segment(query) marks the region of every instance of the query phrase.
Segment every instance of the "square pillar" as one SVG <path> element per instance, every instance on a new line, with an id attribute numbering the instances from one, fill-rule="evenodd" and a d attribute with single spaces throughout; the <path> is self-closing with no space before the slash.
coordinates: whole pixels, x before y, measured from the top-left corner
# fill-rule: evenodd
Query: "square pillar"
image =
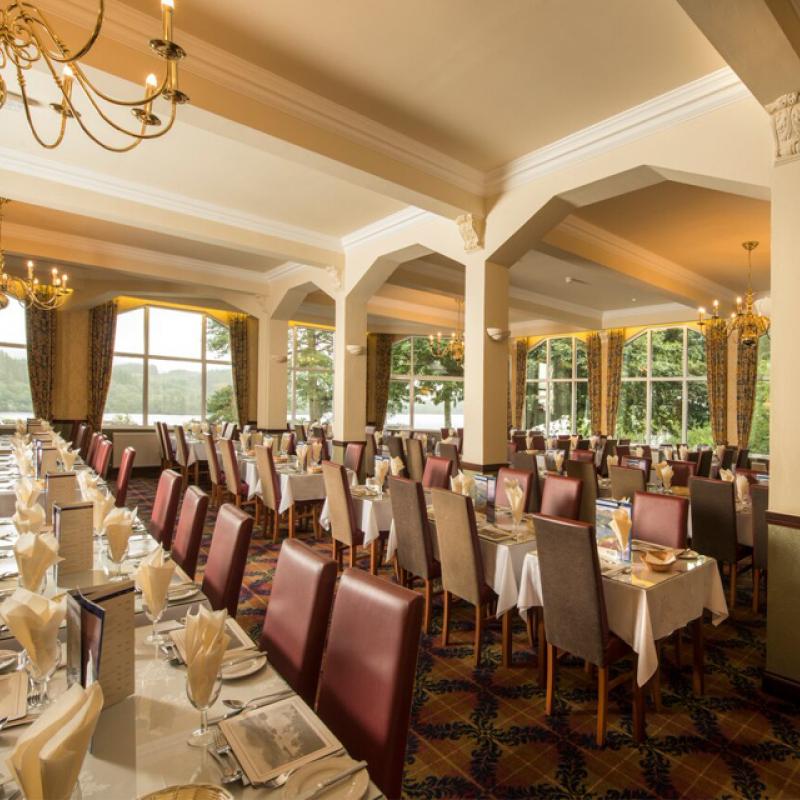
<path id="1" fill-rule="evenodd" d="M 336 297 L 334 357 L 334 412 L 333 423 L 336 442 L 345 443 L 349 441 L 365 442 L 366 410 L 367 339 L 367 306 L 365 298 L 354 295 Z M 363 348 L 361 353 L 353 353 L 348 351 L 348 346 Z"/>
<path id="2" fill-rule="evenodd" d="M 286 428 L 287 420 L 287 364 L 288 342 L 288 321 L 271 319 L 268 315 L 259 316 L 258 359 L 259 364 L 257 393 L 258 427 L 270 430 L 282 430 Z"/>

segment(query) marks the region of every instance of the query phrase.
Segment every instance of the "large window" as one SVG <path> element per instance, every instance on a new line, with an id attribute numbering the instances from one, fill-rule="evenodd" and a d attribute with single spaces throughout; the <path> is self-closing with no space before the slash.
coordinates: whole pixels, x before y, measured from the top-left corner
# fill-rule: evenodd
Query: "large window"
<path id="1" fill-rule="evenodd" d="M 333 380 L 334 334 L 333 330 L 311 326 L 290 325 L 288 336 L 288 394 L 287 419 L 291 422 L 331 422 L 333 410 Z"/>
<path id="2" fill-rule="evenodd" d="M 577 433 L 581 435 L 589 435 L 591 426 L 588 387 L 588 366 L 585 342 L 575 337 L 562 337 L 545 340 L 537 344 L 528 352 L 527 363 L 526 407 L 526 428 L 546 431 L 550 435 Z"/>
<path id="3" fill-rule="evenodd" d="M 233 387 L 228 328 L 208 314 L 151 306 L 147 306 L 118 314 L 112 377 L 104 415 L 104 423 L 147 425 L 157 421 L 181 424 L 191 420 L 234 421 L 237 415 Z"/>
<path id="4" fill-rule="evenodd" d="M 767 334 L 760 338 L 759 344 L 757 381 L 754 413 L 749 446 L 752 454 L 767 455 L 770 451 L 769 443 L 770 427 L 770 369 L 771 341 Z"/>
<path id="5" fill-rule="evenodd" d="M 712 442 L 709 417 L 704 336 L 687 326 L 649 330 L 635 336 L 624 345 L 621 392 L 616 433 L 618 437 L 653 444 L 687 442 L 690 446 Z"/>
<path id="6" fill-rule="evenodd" d="M 11 300 L 5 309 L 0 309 L 0 418 L 5 422 L 33 417 L 32 403 L 27 363 L 25 310 L 17 301 Z"/>
<path id="7" fill-rule="evenodd" d="M 437 430 L 442 427 L 463 427 L 463 401 L 464 397 L 463 366 L 448 353 L 437 354 L 438 345 L 430 342 L 428 338 L 412 336 L 393 343 L 388 409 L 385 426 L 424 430 Z"/>

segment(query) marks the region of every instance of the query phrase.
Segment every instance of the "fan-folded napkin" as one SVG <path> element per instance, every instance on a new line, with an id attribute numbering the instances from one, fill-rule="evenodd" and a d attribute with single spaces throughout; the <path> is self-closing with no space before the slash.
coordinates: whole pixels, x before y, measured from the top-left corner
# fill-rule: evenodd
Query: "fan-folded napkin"
<path id="1" fill-rule="evenodd" d="M 280 448 L 281 452 L 287 452 L 290 446 L 291 440 L 291 434 L 287 433 L 283 433 L 281 437 L 280 444 Z"/>
<path id="2" fill-rule="evenodd" d="M 60 451 L 60 459 L 66 471 L 71 471 L 79 454 L 78 451 L 75 451 L 68 448 L 62 448 Z"/>
<path id="3" fill-rule="evenodd" d="M 618 466 L 619 462 L 619 457 L 615 455 L 609 455 L 606 460 L 607 466 Z"/>
<path id="4" fill-rule="evenodd" d="M 524 493 L 517 479 L 512 479 L 506 478 L 504 481 L 505 492 L 509 502 L 513 522 L 516 527 L 520 524 L 524 511 Z"/>
<path id="5" fill-rule="evenodd" d="M 664 459 L 668 461 L 673 460 L 673 447 L 669 446 L 665 446 L 663 449 L 664 455 Z"/>
<path id="6" fill-rule="evenodd" d="M 45 525 L 45 512 L 42 506 L 38 504 L 31 507 L 22 506 L 18 501 L 16 505 L 16 511 L 12 520 L 19 534 L 28 533 L 38 534 Z"/>
<path id="7" fill-rule="evenodd" d="M 556 465 L 556 471 L 560 473 L 562 471 L 564 459 L 564 450 L 557 450 L 554 455 L 555 467 Z"/>
<path id="8" fill-rule="evenodd" d="M 169 560 L 162 548 L 158 547 L 142 561 L 136 573 L 136 583 L 142 592 L 143 599 L 151 615 L 155 617 L 159 615 L 165 604 L 170 583 L 175 570 L 175 562 Z"/>
<path id="9" fill-rule="evenodd" d="M 214 687 L 230 638 L 225 631 L 225 627 L 227 614 L 225 610 L 211 611 L 201 605 L 198 613 L 187 615 L 185 634 L 185 650 L 187 669 L 187 679 L 192 697 L 196 705 L 203 707 L 207 706 L 212 695 Z"/>
<path id="10" fill-rule="evenodd" d="M 132 534 L 135 513 L 123 508 L 113 508 L 105 517 L 103 524 L 104 532 L 107 539 L 109 552 L 113 561 L 120 562 L 123 558 Z"/>
<path id="11" fill-rule="evenodd" d="M 311 458 L 312 462 L 317 463 L 321 462 L 322 450 L 322 443 L 318 441 L 313 441 L 310 446 Z"/>
<path id="12" fill-rule="evenodd" d="M 93 502 L 93 528 L 96 530 L 102 530 L 107 515 L 111 512 L 115 505 L 115 498 L 111 495 L 105 494 L 103 490 L 96 488 L 87 490 L 84 496 L 84 500 Z"/>
<path id="13" fill-rule="evenodd" d="M 251 433 L 247 432 L 240 432 L 240 442 L 243 453 L 244 452 L 248 451 L 250 448 Z"/>
<path id="14" fill-rule="evenodd" d="M 473 497 L 476 490 L 476 486 L 474 478 L 470 475 L 459 471 L 457 475 L 451 478 L 451 491 L 470 497 Z"/>
<path id="15" fill-rule="evenodd" d="M 19 536 L 14 545 L 14 552 L 22 586 L 26 589 L 35 592 L 39 589 L 46 572 L 51 566 L 60 560 L 58 555 L 59 545 L 57 540 L 53 534 L 24 533 Z"/>
<path id="16" fill-rule="evenodd" d="M 725 453 L 725 445 L 719 445 L 715 451 L 717 460 L 722 463 Z"/>
<path id="17" fill-rule="evenodd" d="M 42 491 L 43 487 L 41 482 L 24 477 L 17 482 L 15 491 L 18 504 L 26 508 L 30 508 L 36 504 Z"/>
<path id="18" fill-rule="evenodd" d="M 735 482 L 737 498 L 740 503 L 748 503 L 750 499 L 750 484 L 747 477 L 744 475 L 735 475 Z"/>
<path id="19" fill-rule="evenodd" d="M 305 470 L 307 468 L 308 458 L 308 453 L 309 449 L 307 444 L 298 444 L 296 447 L 297 465 L 301 470 Z"/>
<path id="20" fill-rule="evenodd" d="M 396 456 L 391 458 L 391 472 L 393 476 L 401 476 L 405 469 L 405 465 L 401 457 Z"/>
<path id="21" fill-rule="evenodd" d="M 390 467 L 389 460 L 375 458 L 374 473 L 379 486 L 383 486 Z"/>
<path id="22" fill-rule="evenodd" d="M 688 460 L 688 447 L 685 445 L 680 445 L 679 448 L 679 455 L 680 459 L 684 461 Z"/>
<path id="23" fill-rule="evenodd" d="M 49 672 L 57 662 L 59 651 L 58 632 L 66 614 L 66 597 L 57 602 L 23 588 L 18 588 L 0 607 L 0 615 L 8 626 L 11 633 L 25 650 L 30 659 L 42 674 Z"/>
<path id="24" fill-rule="evenodd" d="M 640 446 L 635 448 L 634 453 L 637 458 L 641 458 L 644 457 L 644 449 Z"/>
<path id="25" fill-rule="evenodd" d="M 665 462 L 659 465 L 660 469 L 660 474 L 663 486 L 667 489 L 671 488 L 671 484 L 673 476 L 673 470 L 671 466 Z"/>
<path id="26" fill-rule="evenodd" d="M 89 491 L 97 488 L 98 481 L 98 477 L 87 470 L 83 470 L 78 473 L 77 479 L 83 500 L 88 500 L 90 499 L 88 495 Z"/>
<path id="27" fill-rule="evenodd" d="M 626 510 L 620 508 L 613 511 L 613 518 L 610 524 L 610 528 L 614 533 L 621 552 L 627 552 L 630 541 L 630 536 L 632 524 L 631 519 Z"/>
<path id="28" fill-rule="evenodd" d="M 719 476 L 721 480 L 728 482 L 734 482 L 735 478 L 734 474 L 730 469 L 721 468 L 719 471 Z"/>

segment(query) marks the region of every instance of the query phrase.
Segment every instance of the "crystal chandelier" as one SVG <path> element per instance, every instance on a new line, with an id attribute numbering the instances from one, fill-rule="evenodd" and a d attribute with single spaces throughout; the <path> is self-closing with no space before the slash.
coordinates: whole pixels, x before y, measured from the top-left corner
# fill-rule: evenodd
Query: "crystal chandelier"
<path id="1" fill-rule="evenodd" d="M 464 354 L 464 337 L 462 321 L 463 315 L 463 300 L 456 300 L 457 308 L 457 328 L 451 334 L 449 338 L 443 337 L 442 333 L 438 332 L 435 337 L 433 334 L 429 335 L 429 341 L 431 352 L 435 359 L 438 360 L 448 356 L 459 364 L 463 364 Z"/>
<path id="2" fill-rule="evenodd" d="M 7 274 L 5 264 L 5 255 L 2 243 L 2 226 L 5 206 L 10 201 L 0 197 L 0 309 L 6 308 L 11 298 L 16 299 L 26 307 L 33 307 L 44 310 L 52 310 L 61 307 L 73 291 L 68 285 L 68 275 L 64 273 L 59 274 L 58 268 L 52 267 L 49 284 L 41 284 L 34 274 L 34 261 L 27 261 L 27 277 L 23 279 Z"/>
<path id="3" fill-rule="evenodd" d="M 145 140 L 158 138 L 166 134 L 174 124 L 177 106 L 187 102 L 189 98 L 178 87 L 178 63 L 186 54 L 173 40 L 174 0 L 162 0 L 162 37 L 150 41 L 150 46 L 167 64 L 162 80 L 150 74 L 145 82 L 144 96 L 133 100 L 114 99 L 90 82 L 79 61 L 89 54 L 99 37 L 104 20 L 105 0 L 98 0 L 98 11 L 95 26 L 87 41 L 76 51 L 70 50 L 41 11 L 25 0 L 14 0 L 0 7 L 0 71 L 10 64 L 16 75 L 21 100 L 30 130 L 38 143 L 48 149 L 55 149 L 63 141 L 68 122 L 72 119 L 90 139 L 105 149 L 115 152 L 128 152 Z M 37 103 L 28 96 L 25 73 L 39 62 L 43 63 L 60 93 L 60 101 L 49 106 L 61 119 L 55 139 L 46 141 L 36 128 L 30 109 Z M 87 111 L 98 117 L 105 127 L 120 139 L 120 144 L 107 143 L 91 129 L 83 116 Z M 115 121 L 107 113 L 112 108 L 128 109 L 139 124 L 130 128 Z M 160 98 L 170 102 L 170 116 L 166 125 L 153 111 L 153 103 Z M 4 79 L 0 74 L 0 109 L 9 95 Z"/>
<path id="4" fill-rule="evenodd" d="M 699 315 L 699 325 L 702 331 L 707 325 L 710 330 L 723 329 L 728 337 L 737 331 L 739 340 L 745 347 L 755 347 L 760 337 L 768 332 L 770 327 L 769 319 L 756 311 L 752 286 L 752 251 L 759 245 L 759 241 L 746 241 L 741 244 L 748 254 L 748 286 L 744 298 L 737 297 L 736 308 L 727 320 L 719 317 L 719 301 L 715 299 L 712 306 L 712 315 L 706 320 L 706 309 L 702 307 L 698 309 Z"/>

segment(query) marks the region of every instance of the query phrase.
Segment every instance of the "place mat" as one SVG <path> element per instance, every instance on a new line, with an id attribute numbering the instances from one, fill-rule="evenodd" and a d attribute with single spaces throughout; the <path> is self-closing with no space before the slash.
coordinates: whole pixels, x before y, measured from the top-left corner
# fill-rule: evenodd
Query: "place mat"
<path id="1" fill-rule="evenodd" d="M 0 676 L 0 717 L 7 717 L 9 721 L 15 721 L 24 718 L 27 713 L 27 701 L 28 679 L 27 673 L 23 671 L 16 671 Z"/>

